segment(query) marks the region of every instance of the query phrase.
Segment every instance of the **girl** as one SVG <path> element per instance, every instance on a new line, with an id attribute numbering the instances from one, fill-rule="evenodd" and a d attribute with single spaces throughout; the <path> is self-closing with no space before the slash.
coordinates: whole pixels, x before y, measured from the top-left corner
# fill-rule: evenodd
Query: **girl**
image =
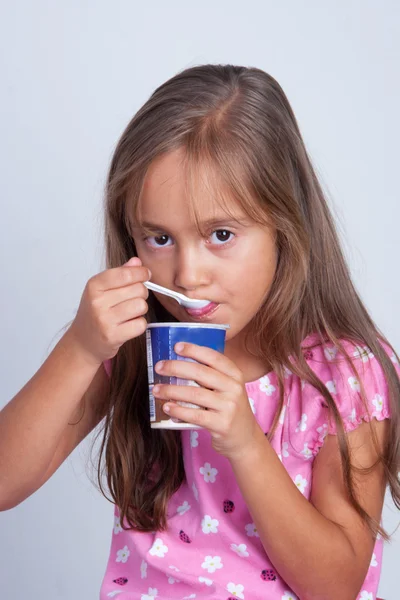
<path id="1" fill-rule="evenodd" d="M 75 319 L 41 369 L 0 414 L 1 509 L 14 507 L 44 483 L 72 450 L 100 421 L 105 425 L 100 457 L 105 453 L 107 481 L 115 511 L 110 556 L 101 589 L 101 600 L 116 597 L 132 600 L 208 598 L 217 600 L 240 599 L 375 600 L 381 566 L 383 539 L 389 539 L 380 522 L 386 484 L 398 507 L 400 502 L 399 398 L 400 390 L 398 356 L 374 324 L 352 284 L 324 196 L 304 146 L 294 114 L 280 85 L 262 70 L 228 65 L 203 65 L 183 71 L 159 87 L 131 121 L 117 145 L 109 173 L 105 205 L 107 269 L 88 281 Z M 144 328 L 152 321 L 208 322 L 229 324 L 225 354 L 191 344 L 177 344 L 177 353 L 194 361 L 167 361 L 155 367 L 161 374 L 196 380 L 200 387 L 161 385 L 154 389 L 167 414 L 203 428 L 185 432 L 150 429 Z M 143 284 L 150 276 L 154 282 L 193 297 L 212 301 L 201 315 L 186 310 L 170 298 L 148 292 Z M 175 404 L 182 399 L 208 410 L 196 410 Z M 18 440 L 23 430 L 25 438 L 23 457 Z"/>

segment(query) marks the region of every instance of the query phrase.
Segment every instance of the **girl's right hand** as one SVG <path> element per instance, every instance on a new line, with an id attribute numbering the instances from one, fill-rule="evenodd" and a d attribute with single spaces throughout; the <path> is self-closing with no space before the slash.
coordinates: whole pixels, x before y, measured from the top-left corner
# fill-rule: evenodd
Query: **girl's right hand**
<path id="1" fill-rule="evenodd" d="M 73 343 L 78 345 L 79 350 L 91 364 L 100 366 L 102 362 L 115 356 L 120 348 L 127 340 L 135 338 L 144 333 L 148 324 L 144 316 L 148 310 L 147 300 L 149 292 L 142 282 L 148 281 L 151 276 L 150 270 L 144 267 L 138 257 L 134 257 L 120 267 L 105 270 L 89 279 L 83 292 L 77 314 L 66 335 L 73 339 Z"/>

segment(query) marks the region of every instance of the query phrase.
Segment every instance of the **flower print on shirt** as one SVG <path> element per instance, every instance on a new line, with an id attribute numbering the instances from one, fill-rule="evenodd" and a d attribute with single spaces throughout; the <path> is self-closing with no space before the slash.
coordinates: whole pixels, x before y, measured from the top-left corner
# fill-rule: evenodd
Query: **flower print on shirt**
<path id="1" fill-rule="evenodd" d="M 116 534 L 116 535 L 123 531 L 120 521 L 120 517 L 115 515 L 114 518 L 114 534 Z"/>
<path id="2" fill-rule="evenodd" d="M 249 537 L 259 537 L 259 535 L 257 531 L 257 529 L 254 523 L 252 523 L 245 526 L 245 528 L 246 532 Z"/>
<path id="3" fill-rule="evenodd" d="M 283 442 L 282 445 L 282 456 L 286 458 L 289 457 L 288 446 L 288 442 Z"/>
<path id="4" fill-rule="evenodd" d="M 208 482 L 215 483 L 216 479 L 216 475 L 218 474 L 218 470 L 216 468 L 212 468 L 210 464 L 208 462 L 204 464 L 204 466 L 199 469 L 200 473 L 204 476 L 204 481 L 208 483 Z"/>
<path id="5" fill-rule="evenodd" d="M 248 551 L 247 553 L 247 548 L 246 544 L 242 544 L 244 543 L 238 545 L 236 544 L 231 544 L 231 548 L 238 556 L 243 557 L 248 557 L 249 555 Z"/>
<path id="6" fill-rule="evenodd" d="M 200 576 L 199 575 L 198 579 L 200 583 L 204 583 L 205 585 L 210 586 L 213 584 L 213 580 Z"/>
<path id="7" fill-rule="evenodd" d="M 152 547 L 149 551 L 149 554 L 163 558 L 168 551 L 168 547 L 164 544 L 161 538 L 157 538 L 154 542 Z"/>
<path id="8" fill-rule="evenodd" d="M 360 596 L 359 599 L 360 600 L 374 600 L 372 591 L 370 592 L 363 590 L 365 591 L 362 591 Z"/>
<path id="9" fill-rule="evenodd" d="M 298 598 L 293 592 L 285 591 L 283 597 L 282 595 L 282 600 L 298 600 Z"/>
<path id="10" fill-rule="evenodd" d="M 199 502 L 199 497 L 197 488 L 194 482 L 193 481 L 192 488 L 193 494 L 197 502 L 198 500 Z"/>
<path id="11" fill-rule="evenodd" d="M 158 590 L 155 588 L 149 588 L 147 594 L 142 594 L 141 596 L 141 600 L 152 600 L 158 596 Z"/>
<path id="12" fill-rule="evenodd" d="M 198 431 L 192 430 L 190 433 L 190 443 L 192 448 L 197 447 L 198 447 L 199 443 L 198 442 Z"/>
<path id="13" fill-rule="evenodd" d="M 130 556 L 130 552 L 126 544 L 124 547 L 124 548 L 117 551 L 117 555 L 116 562 L 119 562 L 126 563 L 129 556 Z"/>
<path id="14" fill-rule="evenodd" d="M 188 502 L 188 501 L 185 500 L 182 505 L 177 508 L 177 513 L 181 515 L 185 514 L 187 511 L 191 509 L 191 507 Z"/>
<path id="15" fill-rule="evenodd" d="M 306 459 L 308 459 L 312 458 L 312 453 L 311 449 L 308 448 L 308 443 L 305 443 L 304 446 L 303 451 L 302 449 L 301 454 L 303 454 Z"/>
<path id="16" fill-rule="evenodd" d="M 360 347 L 362 346 L 356 346 L 356 348 L 353 354 L 354 358 L 361 358 L 363 362 L 369 362 L 367 361 L 375 357 L 374 356 L 374 355 L 368 347 L 366 346 Z"/>
<path id="17" fill-rule="evenodd" d="M 348 378 L 348 382 L 352 390 L 360 392 L 360 383 L 358 379 L 356 377 L 352 376 Z"/>
<path id="18" fill-rule="evenodd" d="M 286 406 L 283 406 L 281 412 L 280 411 L 279 422 L 280 424 L 284 424 L 286 410 Z"/>
<path id="19" fill-rule="evenodd" d="M 392 362 L 396 365 L 400 364 L 399 363 L 399 362 L 395 354 L 393 352 L 391 356 L 391 358 L 390 356 Z"/>
<path id="20" fill-rule="evenodd" d="M 194 599 L 196 598 L 196 594 L 192 594 L 188 596 L 186 596 L 182 599 L 184 600 L 189 600 Z"/>
<path id="21" fill-rule="evenodd" d="M 166 574 L 168 581 L 169 584 L 180 583 L 180 580 L 177 579 L 168 574 Z"/>
<path id="22" fill-rule="evenodd" d="M 302 414 L 301 420 L 298 423 L 296 428 L 296 432 L 300 431 L 299 430 L 303 432 L 306 430 L 307 426 L 307 414 Z"/>
<path id="23" fill-rule="evenodd" d="M 221 562 L 221 557 L 217 556 L 211 557 L 213 556 L 207 555 L 204 560 L 204 561 L 201 565 L 203 569 L 206 569 L 209 573 L 213 573 L 218 569 L 219 569 L 223 568 L 223 564 Z"/>
<path id="24" fill-rule="evenodd" d="M 256 414 L 255 404 L 253 399 L 249 397 L 248 399 L 251 407 L 251 409 L 254 415 L 255 414 Z"/>
<path id="25" fill-rule="evenodd" d="M 270 378 L 266 375 L 260 379 L 260 383 L 259 386 L 260 390 L 266 394 L 266 395 L 271 396 L 272 394 L 276 389 L 270 382 Z"/>
<path id="26" fill-rule="evenodd" d="M 334 347 L 325 347 L 324 350 L 324 354 L 327 360 L 330 361 L 334 360 L 337 354 L 338 350 L 337 348 L 333 346 Z"/>
<path id="27" fill-rule="evenodd" d="M 374 398 L 372 400 L 373 405 L 375 406 L 375 411 L 373 412 L 380 413 L 381 413 L 383 408 L 383 399 L 381 395 L 380 394 L 376 394 Z"/>
<path id="28" fill-rule="evenodd" d="M 144 560 L 142 560 L 140 568 L 141 573 L 141 577 L 142 579 L 147 578 L 147 567 L 148 565 L 146 561 Z"/>
<path id="29" fill-rule="evenodd" d="M 378 566 L 378 562 L 377 562 L 375 553 L 373 553 L 370 564 L 371 567 L 375 567 Z"/>
<path id="30" fill-rule="evenodd" d="M 325 423 L 323 423 L 319 428 L 318 426 L 317 431 L 319 434 L 318 441 L 322 443 L 327 435 L 328 431 L 328 425 Z"/>
<path id="31" fill-rule="evenodd" d="M 112 591 L 107 594 L 108 597 L 112 598 L 123 592 L 122 590 L 114 590 L 116 591 Z"/>
<path id="32" fill-rule="evenodd" d="M 336 386 L 336 382 L 331 380 L 327 382 L 326 382 L 325 386 L 331 394 L 336 394 L 337 392 Z"/>
<path id="33" fill-rule="evenodd" d="M 226 586 L 227 591 L 231 594 L 236 598 L 236 597 L 242 600 L 244 600 L 244 594 L 243 596 L 244 586 L 240 584 L 235 584 L 231 582 Z"/>
<path id="34" fill-rule="evenodd" d="M 301 476 L 301 474 L 299 474 L 295 477 L 294 482 L 296 486 L 297 486 L 301 493 L 304 493 L 305 489 L 308 484 L 308 481 Z"/>
<path id="35" fill-rule="evenodd" d="M 207 534 L 212 533 L 218 533 L 218 529 L 219 521 L 216 519 L 212 519 L 210 515 L 205 515 L 203 519 L 202 520 L 201 525 L 203 533 Z"/>
<path id="36" fill-rule="evenodd" d="M 287 379 L 293 375 L 292 371 L 287 367 L 285 365 L 283 369 L 284 373 L 284 378 Z"/>

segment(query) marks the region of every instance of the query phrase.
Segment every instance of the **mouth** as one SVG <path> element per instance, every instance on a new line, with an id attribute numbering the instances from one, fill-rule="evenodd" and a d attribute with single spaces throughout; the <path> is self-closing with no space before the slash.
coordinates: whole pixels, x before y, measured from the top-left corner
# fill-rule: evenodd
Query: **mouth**
<path id="1" fill-rule="evenodd" d="M 211 302 L 204 307 L 200 309 L 194 309 L 184 308 L 184 309 L 191 317 L 198 318 L 203 318 L 209 316 L 215 312 L 219 306 L 219 304 L 214 302 Z"/>

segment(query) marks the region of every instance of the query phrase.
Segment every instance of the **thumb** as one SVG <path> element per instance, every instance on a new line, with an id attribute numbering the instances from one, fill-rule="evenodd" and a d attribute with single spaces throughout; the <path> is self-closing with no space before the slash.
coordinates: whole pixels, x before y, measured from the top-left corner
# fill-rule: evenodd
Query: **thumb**
<path id="1" fill-rule="evenodd" d="M 141 266 L 142 264 L 141 260 L 138 257 L 134 256 L 135 257 L 132 257 L 125 263 L 121 266 Z"/>

